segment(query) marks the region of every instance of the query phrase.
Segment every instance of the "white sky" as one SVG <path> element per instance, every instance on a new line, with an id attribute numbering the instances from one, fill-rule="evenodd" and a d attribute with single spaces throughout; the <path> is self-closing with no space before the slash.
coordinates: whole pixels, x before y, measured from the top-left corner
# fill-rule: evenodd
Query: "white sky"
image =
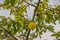
<path id="1" fill-rule="evenodd" d="M 48 31 L 42 35 L 42 39 L 41 39 L 38 37 L 37 39 L 35 38 L 34 40 L 45 40 L 43 39 L 52 40 L 56 37 L 52 37 L 50 36 L 52 33 Z M 4 9 L 0 10 L 0 15 L 8 17 L 9 15 L 10 17 L 9 12 L 10 14 L 9 10 L 5 10 Z M 30 13 L 28 14 L 30 19 L 31 17 L 32 19 L 32 16 L 34 12 L 33 11 L 34 7 L 29 6 L 31 7 L 27 9 L 30 9 L 26 12 Z M 49 4 L 51 4 L 54 5 L 52 4 L 56 5 L 60 4 L 60 1 L 58 0 L 48 0 L 50 1 Z M 56 32 L 59 31 L 60 31 L 60 23 L 59 25 L 57 21 L 57 24 L 53 26 L 56 26 L 54 27 Z M 3 0 L 0 0 L 0 3 L 3 3 Z M 37 2 L 37 0 L 34 0 L 34 2 Z M 13 16 L 12 15 L 12 17 L 13 17 Z"/>

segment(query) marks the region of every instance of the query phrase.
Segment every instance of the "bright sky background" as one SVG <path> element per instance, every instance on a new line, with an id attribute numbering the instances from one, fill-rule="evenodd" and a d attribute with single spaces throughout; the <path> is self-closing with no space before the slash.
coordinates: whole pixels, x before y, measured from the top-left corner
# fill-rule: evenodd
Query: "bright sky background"
<path id="1" fill-rule="evenodd" d="M 40 39 L 38 36 L 37 39 L 35 38 L 34 40 L 42 40 L 46 39 L 47 40 L 52 40 L 56 38 L 54 37 L 49 36 L 52 34 L 50 31 L 45 32 L 47 33 L 43 33 L 42 38 L 43 39 Z M 9 15 L 10 11 L 9 13 L 10 10 L 6 10 L 2 9 L 1 11 L 0 9 L 0 15 L 2 16 L 6 16 L 7 17 L 9 16 L 13 18 L 15 17 Z M 30 6 L 31 7 L 27 9 L 30 9 L 26 12 L 30 13 L 28 14 L 30 19 L 31 17 L 32 19 L 32 16 L 34 12 L 33 11 L 34 7 Z M 49 0 L 49 4 L 56 5 L 60 4 L 60 1 L 58 0 Z M 54 28 L 56 32 L 59 31 L 60 31 L 60 23 L 59 25 L 57 20 L 57 24 L 53 26 L 56 26 Z M 0 3 L 3 3 L 3 0 L 0 0 Z M 37 2 L 37 0 L 34 0 L 34 2 Z M 33 3 L 32 2 L 32 4 L 33 4 Z"/>

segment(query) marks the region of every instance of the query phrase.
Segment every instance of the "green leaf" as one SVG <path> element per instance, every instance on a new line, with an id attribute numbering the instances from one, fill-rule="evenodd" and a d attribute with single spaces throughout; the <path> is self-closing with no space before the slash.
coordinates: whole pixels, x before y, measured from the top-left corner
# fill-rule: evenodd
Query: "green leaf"
<path id="1" fill-rule="evenodd" d="M 5 4 L 9 4 L 9 0 L 5 0 L 4 2 Z"/>
<path id="2" fill-rule="evenodd" d="M 56 38 L 60 37 L 60 32 L 58 32 L 53 34 L 50 36 L 55 36 Z"/>
<path id="3" fill-rule="evenodd" d="M 15 5 L 15 1 L 17 0 L 10 0 L 11 5 L 14 6 Z"/>
<path id="4" fill-rule="evenodd" d="M 6 5 L 5 7 L 6 9 L 10 9 L 12 7 L 10 5 Z"/>
<path id="5" fill-rule="evenodd" d="M 33 0 L 30 0 L 31 3 Z"/>
<path id="6" fill-rule="evenodd" d="M 44 8 L 42 7 L 38 7 L 38 8 L 40 11 L 44 11 Z"/>
<path id="7" fill-rule="evenodd" d="M 54 32 L 54 26 L 50 25 L 49 24 L 48 29 L 49 31 Z"/>
<path id="8" fill-rule="evenodd" d="M 43 0 L 44 2 L 48 2 L 48 0 Z"/>
<path id="9" fill-rule="evenodd" d="M 48 4 L 46 3 L 44 3 L 44 8 L 48 8 Z"/>

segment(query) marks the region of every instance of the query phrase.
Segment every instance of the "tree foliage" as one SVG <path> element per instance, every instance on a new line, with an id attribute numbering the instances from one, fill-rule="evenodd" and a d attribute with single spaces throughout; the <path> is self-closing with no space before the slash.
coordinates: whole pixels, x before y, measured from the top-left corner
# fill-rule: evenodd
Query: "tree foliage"
<path id="1" fill-rule="evenodd" d="M 28 37 L 28 39 L 27 40 L 30 39 L 28 40 L 32 40 L 32 39 L 37 37 L 39 34 L 40 38 L 43 33 L 44 31 L 44 33 L 48 30 L 54 33 L 54 34 L 51 35 L 56 37 L 56 38 L 60 37 L 60 32 L 56 33 L 55 34 L 54 27 L 55 26 L 50 25 L 51 23 L 55 25 L 56 25 L 56 21 L 59 21 L 60 24 L 60 5 L 56 6 L 52 7 L 54 6 L 48 5 L 48 0 L 42 0 L 44 1 L 38 0 L 39 1 L 33 4 L 28 3 L 31 2 L 33 2 L 33 0 L 4 0 L 4 3 L 2 4 L 0 4 L 0 8 L 7 9 L 5 10 L 10 10 L 10 15 L 13 15 L 15 19 L 13 19 L 10 17 L 0 16 L 0 20 L 1 18 L 0 23 L 0 39 L 3 40 L 3 39 L 10 40 L 19 40 L 14 36 L 17 35 L 18 32 L 19 34 L 20 39 L 23 35 L 23 39 L 26 40 L 26 37 Z M 32 22 L 36 23 L 36 29 L 35 27 L 36 30 L 34 31 L 36 32 L 28 35 L 27 35 L 29 30 L 28 25 L 31 21 L 34 21 Z M 33 15 L 32 20 L 30 20 L 27 18 L 29 16 L 26 16 L 28 8 L 27 10 L 27 6 L 28 7 L 31 6 L 35 8 L 34 11 Z M 7 14 L 6 13 L 6 15 L 7 15 Z M 49 25 L 48 26 L 48 24 L 49 24 Z M 31 31 L 31 30 L 30 29 L 30 31 Z M 29 33 L 30 33 L 30 32 L 29 31 Z"/>

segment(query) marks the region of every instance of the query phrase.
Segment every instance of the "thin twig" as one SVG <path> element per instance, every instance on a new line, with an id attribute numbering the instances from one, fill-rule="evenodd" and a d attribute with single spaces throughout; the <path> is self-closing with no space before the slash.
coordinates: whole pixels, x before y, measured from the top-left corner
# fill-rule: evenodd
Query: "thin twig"
<path id="1" fill-rule="evenodd" d="M 0 4 L 0 8 L 2 6 L 8 5 L 9 4 Z"/>
<path id="2" fill-rule="evenodd" d="M 19 40 L 17 38 L 13 36 L 10 32 L 3 27 L 2 27 L 4 30 L 5 31 L 9 34 L 11 35 L 9 36 L 12 36 L 15 40 Z"/>
<path id="3" fill-rule="evenodd" d="M 33 13 L 32 21 L 34 21 L 34 18 L 39 5 L 40 1 L 41 0 L 39 0 L 36 7 L 35 8 L 34 15 Z M 29 35 L 31 30 L 29 30 L 27 35 L 26 40 L 28 40 Z"/>
<path id="4" fill-rule="evenodd" d="M 36 7 L 36 6 L 27 2 L 25 2 L 25 3 L 34 7 Z M 9 4 L 0 4 L 0 8 L 2 6 L 4 6 Z M 18 6 L 20 4 L 19 2 Z"/>
<path id="5" fill-rule="evenodd" d="M 30 5 L 34 7 L 36 7 L 36 6 L 27 2 L 24 3 L 28 3 L 26 4 Z"/>
<path id="6" fill-rule="evenodd" d="M 25 3 L 34 7 L 37 7 L 34 5 L 29 3 L 24 0 L 22 0 L 22 2 L 26 2 Z"/>

